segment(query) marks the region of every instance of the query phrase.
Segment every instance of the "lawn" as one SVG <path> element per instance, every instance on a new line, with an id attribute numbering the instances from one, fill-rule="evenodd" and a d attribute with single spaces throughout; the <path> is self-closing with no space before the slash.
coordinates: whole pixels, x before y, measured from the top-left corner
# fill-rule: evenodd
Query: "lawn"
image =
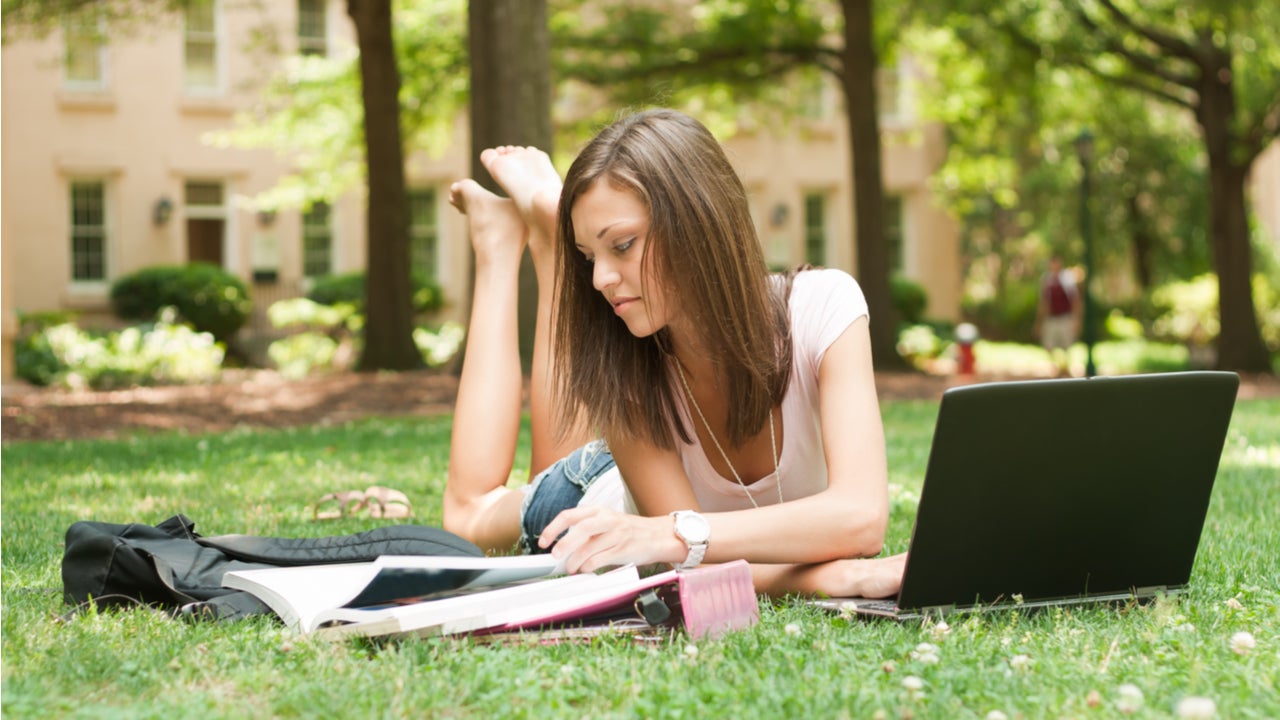
<path id="1" fill-rule="evenodd" d="M 237 431 L 209 436 L 161 435 L 110 441 L 5 444 L 3 451 L 3 712 L 6 717 L 447 717 L 492 718 L 598 717 L 1109 718 L 1128 710 L 1137 718 L 1175 717 L 1186 698 L 1208 698 L 1221 718 L 1280 718 L 1280 399 L 1241 401 L 1236 409 L 1189 593 L 1140 608 L 1095 608 L 1037 613 L 1004 612 L 953 620 L 950 626 L 864 622 L 822 614 L 793 602 L 763 603 L 760 626 L 718 640 L 693 642 L 682 636 L 651 645 L 620 638 L 558 646 L 480 646 L 463 639 L 408 642 L 399 645 L 329 644 L 292 636 L 267 619 L 222 625 L 186 624 L 143 610 L 82 615 L 63 624 L 59 568 L 64 530 L 77 519 L 157 522 L 177 511 L 193 517 L 200 532 L 308 536 L 354 533 L 384 520 L 311 521 L 309 504 L 325 492 L 379 483 L 403 490 L 415 501 L 418 523 L 437 524 L 447 461 L 449 418 L 384 419 L 283 431 Z M 938 404 L 931 402 L 884 403 L 893 500 L 887 551 L 906 550 Z"/>

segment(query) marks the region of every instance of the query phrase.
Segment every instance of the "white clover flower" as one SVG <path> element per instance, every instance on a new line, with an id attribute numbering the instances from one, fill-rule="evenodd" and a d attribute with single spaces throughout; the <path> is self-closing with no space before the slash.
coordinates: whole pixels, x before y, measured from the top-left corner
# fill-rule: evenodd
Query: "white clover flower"
<path id="1" fill-rule="evenodd" d="M 799 625 L 795 623 L 788 623 L 784 628 L 784 632 L 789 635 L 798 635 L 801 633 L 801 629 Z"/>
<path id="2" fill-rule="evenodd" d="M 1018 654 L 1009 659 L 1009 664 L 1010 668 L 1016 671 L 1025 671 L 1029 670 L 1034 661 L 1026 654 Z"/>
<path id="3" fill-rule="evenodd" d="M 910 654 L 912 659 L 927 665 L 937 664 L 940 660 L 939 655 L 939 648 L 935 645 L 928 643 L 920 643 Z"/>
<path id="4" fill-rule="evenodd" d="M 1230 647 L 1233 652 L 1239 655 L 1246 655 L 1256 648 L 1256 641 L 1253 635 L 1245 630 L 1234 634 L 1230 640 Z"/>
<path id="5" fill-rule="evenodd" d="M 999 710 L 991 710 L 986 716 L 986 720 L 1007 720 L 1007 715 L 1003 712 Z"/>
<path id="6" fill-rule="evenodd" d="M 1182 699 L 1176 707 L 1176 715 L 1180 718 L 1191 720 L 1210 720 L 1216 716 L 1216 704 L 1211 698 L 1190 696 Z"/>
<path id="7" fill-rule="evenodd" d="M 922 690 L 924 686 L 924 681 L 920 678 L 916 676 L 905 676 L 902 681 L 902 686 L 908 690 L 914 692 Z"/>
<path id="8" fill-rule="evenodd" d="M 881 667 L 882 671 L 887 674 L 891 674 L 895 672 L 896 668 L 895 664 L 891 661 L 885 661 Z"/>
<path id="9" fill-rule="evenodd" d="M 576 672 L 576 668 L 571 664 L 565 664 L 560 667 L 560 672 L 562 676 L 570 676 Z"/>
<path id="10" fill-rule="evenodd" d="M 936 641 L 940 641 L 950 633 L 951 629 L 949 625 L 944 621 L 940 621 L 931 627 L 930 632 L 932 638 Z"/>
<path id="11" fill-rule="evenodd" d="M 1094 689 L 1089 691 L 1086 697 L 1086 705 L 1091 708 L 1098 707 L 1102 704 L 1102 698 L 1101 694 L 1098 690 Z"/>
<path id="12" fill-rule="evenodd" d="M 1231 597 L 1223 603 L 1229 608 L 1236 610 L 1244 610 L 1244 605 L 1235 597 Z"/>
<path id="13" fill-rule="evenodd" d="M 688 657 L 692 659 L 697 657 L 699 652 L 698 647 L 693 644 L 688 644 L 684 649 L 684 654 Z"/>
<path id="14" fill-rule="evenodd" d="M 1142 707 L 1144 701 L 1144 697 L 1141 689 L 1134 685 L 1126 683 L 1121 685 L 1118 689 L 1119 699 L 1117 703 L 1117 708 L 1124 713 L 1131 713 L 1135 712 Z"/>

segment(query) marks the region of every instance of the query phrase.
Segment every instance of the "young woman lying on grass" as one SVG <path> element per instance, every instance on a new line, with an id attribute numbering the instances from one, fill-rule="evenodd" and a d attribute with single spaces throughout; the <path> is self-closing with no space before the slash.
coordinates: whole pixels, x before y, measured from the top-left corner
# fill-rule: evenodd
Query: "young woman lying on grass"
<path id="1" fill-rule="evenodd" d="M 905 556 L 879 558 L 888 512 L 884 440 L 873 376 L 866 301 L 854 279 L 838 270 L 808 270 L 780 276 L 768 273 L 741 182 L 714 137 L 697 121 L 671 110 L 635 114 L 603 130 L 576 159 L 562 183 L 546 154 L 531 147 L 485 150 L 481 161 L 512 199 L 499 198 L 468 179 L 453 185 L 450 201 L 468 216 L 476 258 L 475 296 L 451 444 L 451 464 L 444 502 L 444 526 L 486 548 L 505 549 L 520 541 L 529 551 L 552 551 L 574 573 L 622 563 L 692 565 L 746 558 L 759 592 L 883 597 L 898 591 Z M 527 488 L 508 489 L 521 411 L 521 375 L 517 352 L 516 307 L 518 265 L 527 243 L 540 286 L 530 395 L 533 481 Z"/>

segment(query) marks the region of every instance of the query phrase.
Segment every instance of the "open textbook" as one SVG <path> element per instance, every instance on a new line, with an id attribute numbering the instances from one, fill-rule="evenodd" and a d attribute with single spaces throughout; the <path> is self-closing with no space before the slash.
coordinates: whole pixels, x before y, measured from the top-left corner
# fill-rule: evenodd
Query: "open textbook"
<path id="1" fill-rule="evenodd" d="M 502 557 L 429 556 L 381 556 L 375 562 L 298 566 L 227 572 L 223 578 L 223 586 L 250 592 L 266 604 L 289 626 L 308 633 L 323 623 L 339 620 L 345 611 L 416 602 L 428 598 L 470 591 L 479 587 L 503 585 L 563 573 L 563 566 L 549 554 Z"/>
<path id="2" fill-rule="evenodd" d="M 461 593 L 424 595 L 419 593 L 359 607 L 353 603 L 368 589 L 361 585 L 393 563 L 414 559 L 424 568 L 435 561 L 485 560 L 478 558 L 385 558 L 371 564 L 313 566 L 229 572 L 223 585 L 251 592 L 275 610 L 286 623 L 302 632 L 330 638 L 353 636 L 392 637 L 510 633 L 524 630 L 610 624 L 620 621 L 634 625 L 682 625 L 694 636 L 712 635 L 753 624 L 758 620 L 758 605 L 747 564 L 741 561 L 680 572 L 673 571 L 642 578 L 633 565 L 598 574 L 582 574 L 512 582 L 492 589 L 475 588 L 475 581 Z M 524 556 L 486 560 L 509 561 L 514 568 L 548 556 Z"/>

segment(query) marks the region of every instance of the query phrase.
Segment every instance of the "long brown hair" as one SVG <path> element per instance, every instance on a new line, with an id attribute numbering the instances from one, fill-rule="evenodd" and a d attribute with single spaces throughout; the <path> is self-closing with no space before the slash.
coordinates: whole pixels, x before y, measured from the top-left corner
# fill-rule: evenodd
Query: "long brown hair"
<path id="1" fill-rule="evenodd" d="M 671 379 L 668 329 L 646 338 L 634 337 L 592 285 L 592 265 L 576 250 L 572 211 L 577 200 L 598 181 L 635 193 L 648 210 L 650 223 L 643 259 L 647 277 L 660 277 L 669 305 L 687 313 L 690 327 L 700 328 L 702 348 L 722 371 L 729 403 L 728 440 L 735 448 L 759 432 L 786 390 L 791 370 L 791 342 L 785 289 L 773 287 L 750 213 L 745 189 L 716 139 L 698 121 L 672 110 L 651 110 L 627 117 L 608 127 L 590 142 L 569 168 L 562 191 L 558 221 L 558 300 L 555 308 L 556 396 L 560 418 L 570 418 L 585 410 L 587 421 L 608 437 L 636 437 L 666 449 L 673 448 L 672 426 L 683 442 L 690 442 L 690 432 L 677 419 L 677 387 Z"/>

